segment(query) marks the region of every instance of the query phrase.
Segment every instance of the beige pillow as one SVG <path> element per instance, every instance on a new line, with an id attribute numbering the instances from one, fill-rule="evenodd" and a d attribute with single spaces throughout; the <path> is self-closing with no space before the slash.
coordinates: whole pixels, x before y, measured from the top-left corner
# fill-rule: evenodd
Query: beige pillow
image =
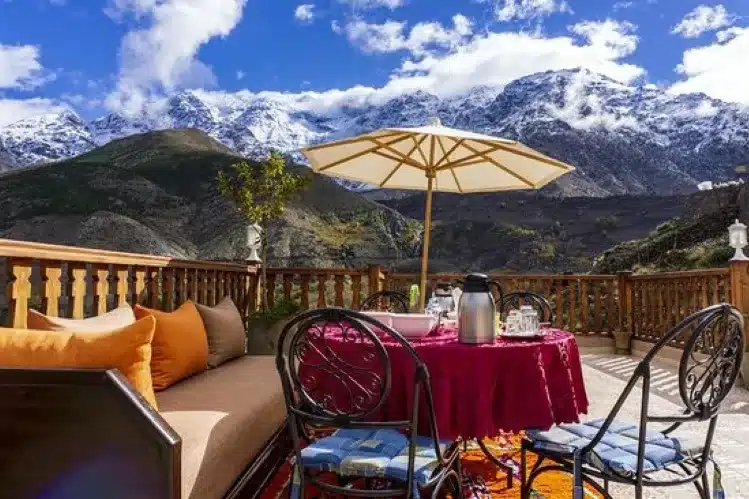
<path id="1" fill-rule="evenodd" d="M 97 333 L 113 331 L 134 324 L 136 320 L 132 307 L 126 303 L 119 307 L 108 312 L 97 316 L 85 319 L 70 319 L 48 316 L 32 309 L 28 309 L 27 320 L 27 328 L 32 329 L 51 331 L 71 332 L 84 333 Z"/>
<path id="2" fill-rule="evenodd" d="M 246 354 L 246 331 L 241 315 L 231 298 L 227 296 L 214 307 L 198 304 L 196 306 L 204 324 L 207 334 L 209 351 L 208 366 L 214 368 L 227 361 Z"/>

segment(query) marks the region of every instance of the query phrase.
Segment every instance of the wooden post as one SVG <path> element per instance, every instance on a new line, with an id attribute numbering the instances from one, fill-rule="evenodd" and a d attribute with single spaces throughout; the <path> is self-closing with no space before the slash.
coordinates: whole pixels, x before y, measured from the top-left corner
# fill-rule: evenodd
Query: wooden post
<path id="1" fill-rule="evenodd" d="M 377 292 L 382 290 L 381 283 L 381 270 L 379 265 L 370 265 L 368 268 L 368 295 L 371 295 Z"/>
<path id="2" fill-rule="evenodd" d="M 729 264 L 730 292 L 730 303 L 740 311 L 744 319 L 746 336 L 746 329 L 749 324 L 749 260 L 731 260 Z"/>
<path id="3" fill-rule="evenodd" d="M 633 326 L 629 323 L 629 319 L 631 311 L 631 284 L 629 279 L 633 273 L 629 271 L 618 272 L 619 313 L 618 330 L 622 332 L 627 331 Z"/>

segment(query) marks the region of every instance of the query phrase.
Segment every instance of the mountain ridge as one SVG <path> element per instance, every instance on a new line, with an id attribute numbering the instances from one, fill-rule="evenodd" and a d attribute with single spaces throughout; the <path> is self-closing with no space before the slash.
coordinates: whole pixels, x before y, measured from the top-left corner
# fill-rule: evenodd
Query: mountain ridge
<path id="1" fill-rule="evenodd" d="M 585 69 L 544 72 L 514 80 L 503 87 L 478 86 L 462 94 L 443 97 L 419 91 L 385 100 L 323 106 L 305 94 L 253 93 L 219 94 L 201 91 L 187 91 L 171 96 L 160 111 L 135 117 L 110 114 L 88 122 L 71 111 L 21 121 L 0 129 L 0 165 L 7 169 L 40 162 L 61 161 L 130 134 L 170 128 L 197 128 L 243 156 L 260 158 L 274 148 L 303 163 L 300 147 L 390 126 L 418 126 L 437 116 L 447 126 L 515 139 L 573 165 L 578 169 L 542 191 L 549 195 L 576 196 L 603 196 L 621 194 L 667 195 L 693 191 L 700 180 L 729 180 L 736 165 L 749 163 L 749 108 L 712 99 L 702 94 L 672 95 L 651 85 L 638 87 L 625 85 Z"/>

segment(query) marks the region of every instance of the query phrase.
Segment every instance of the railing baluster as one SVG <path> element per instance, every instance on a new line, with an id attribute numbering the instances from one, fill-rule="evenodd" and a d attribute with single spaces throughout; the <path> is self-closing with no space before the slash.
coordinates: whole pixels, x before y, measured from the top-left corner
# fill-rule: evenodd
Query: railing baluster
<path id="1" fill-rule="evenodd" d="M 116 294 L 112 305 L 116 308 L 127 303 L 129 297 L 128 293 L 130 285 L 128 268 L 120 265 L 113 265 L 113 275 L 115 282 L 114 290 Z"/>
<path id="2" fill-rule="evenodd" d="M 109 279 L 109 264 L 98 264 L 93 266 L 92 270 L 93 292 L 93 302 L 92 313 L 95 315 L 100 315 L 105 313 L 108 311 Z"/>
<path id="3" fill-rule="evenodd" d="M 594 280 L 593 284 L 594 288 L 594 311 L 595 333 L 600 335 L 602 328 L 601 303 L 600 284 Z"/>
<path id="4" fill-rule="evenodd" d="M 335 306 L 340 307 L 344 307 L 344 297 L 343 293 L 344 289 L 344 277 L 346 276 L 339 274 L 334 275 L 335 291 Z"/>
<path id="5" fill-rule="evenodd" d="M 6 263 L 8 280 L 7 293 L 9 316 L 9 323 L 10 327 L 24 329 L 27 327 L 27 313 L 29 301 L 32 291 L 31 281 L 32 265 L 32 260 L 28 259 L 14 258 L 8 258 Z"/>
<path id="6" fill-rule="evenodd" d="M 588 335 L 591 331 L 590 324 L 590 306 L 589 302 L 590 298 L 590 294 L 589 286 L 591 283 L 595 286 L 595 281 L 589 281 L 583 278 L 580 282 L 581 288 L 580 292 L 581 296 L 581 332 Z"/>
<path id="7" fill-rule="evenodd" d="M 361 275 L 357 273 L 357 274 L 352 275 L 352 307 L 354 310 L 358 310 L 360 306 L 361 298 Z"/>
<path id="8" fill-rule="evenodd" d="M 300 288 L 301 303 L 302 309 L 306 310 L 310 308 L 309 302 L 310 280 L 310 275 L 305 272 L 300 275 Z"/>
<path id="9" fill-rule="evenodd" d="M 275 272 L 267 272 L 266 295 L 266 303 L 268 307 L 273 307 L 275 303 L 275 294 L 276 280 L 276 276 Z"/>
<path id="10" fill-rule="evenodd" d="M 564 327 L 563 306 L 563 281 L 559 280 L 555 280 L 555 286 L 556 290 L 555 297 L 556 301 L 555 326 L 560 329 Z"/>
<path id="11" fill-rule="evenodd" d="M 175 309 L 175 283 L 174 268 L 164 268 L 161 272 L 161 290 L 162 302 L 159 307 L 161 309 L 170 312 Z"/>
<path id="12" fill-rule="evenodd" d="M 68 295 L 70 302 L 70 313 L 73 319 L 83 319 L 85 316 L 86 292 L 87 284 L 86 280 L 87 274 L 87 270 L 85 264 L 77 262 L 68 263 Z"/>
<path id="13" fill-rule="evenodd" d="M 40 272 L 42 280 L 42 286 L 41 290 L 42 296 L 41 307 L 41 311 L 49 316 L 55 317 L 59 316 L 60 304 L 60 298 L 62 295 L 62 284 L 61 280 L 62 274 L 62 263 L 58 261 L 54 261 L 42 260 L 40 266 Z"/>
<path id="14" fill-rule="evenodd" d="M 318 308 L 322 308 L 326 307 L 326 288 L 327 274 L 323 273 L 319 273 L 317 276 L 318 290 L 318 295 L 317 304 Z"/>
<path id="15" fill-rule="evenodd" d="M 283 280 L 283 292 L 285 300 L 291 300 L 292 296 L 293 274 L 289 273 L 284 273 L 282 278 Z"/>
<path id="16" fill-rule="evenodd" d="M 186 293 L 186 280 L 187 274 L 186 269 L 182 268 L 174 269 L 174 307 L 178 308 L 187 300 Z"/>
<path id="17" fill-rule="evenodd" d="M 578 332 L 577 325 L 576 303 L 577 287 L 577 280 L 571 279 L 568 281 L 569 285 L 569 300 L 568 309 L 569 327 L 569 331 L 574 333 Z"/>
<path id="18" fill-rule="evenodd" d="M 616 322 L 614 316 L 615 312 L 614 297 L 614 281 L 610 279 L 605 280 L 606 286 L 606 299 L 607 303 L 606 308 L 606 333 L 610 334 L 614 331 Z"/>

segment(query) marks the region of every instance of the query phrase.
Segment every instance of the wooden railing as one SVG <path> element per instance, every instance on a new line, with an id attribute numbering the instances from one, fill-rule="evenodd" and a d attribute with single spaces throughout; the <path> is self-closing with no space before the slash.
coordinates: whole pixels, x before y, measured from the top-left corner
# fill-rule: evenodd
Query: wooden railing
<path id="1" fill-rule="evenodd" d="M 0 290 L 5 283 L 5 295 L 0 297 L 0 309 L 8 310 L 4 325 L 20 328 L 26 328 L 27 308 L 33 307 L 48 315 L 77 318 L 96 316 L 127 302 L 136 303 L 169 311 L 174 309 L 188 299 L 212 306 L 227 294 L 237 303 L 243 315 L 255 308 L 257 283 L 255 266 L 238 263 L 184 260 L 150 255 L 118 252 L 0 239 Z"/>
<path id="2" fill-rule="evenodd" d="M 0 291 L 0 325 L 26 327 L 26 310 L 32 306 L 49 315 L 81 318 L 101 314 L 127 301 L 171 311 L 187 299 L 211 305 L 227 294 L 236 302 L 244 316 L 257 307 L 258 268 L 244 263 L 180 260 L 167 257 L 106 251 L 0 239 Z M 565 274 L 561 275 L 533 274 L 514 275 L 500 274 L 489 276 L 502 284 L 505 293 L 526 289 L 542 294 L 550 301 L 554 312 L 554 326 L 580 334 L 608 335 L 616 331 L 631 331 L 636 339 L 652 342 L 657 340 L 684 317 L 708 305 L 721 302 L 733 303 L 749 318 L 749 261 L 733 261 L 729 268 L 637 275 L 626 272 L 614 275 Z M 269 268 L 266 301 L 271 306 L 281 299 L 292 300 L 305 309 L 328 306 L 357 308 L 367 295 L 383 289 L 407 292 L 411 285 L 418 282 L 418 274 L 387 272 L 375 265 L 362 269 Z M 458 274 L 438 274 L 428 276 L 431 287 L 439 280 L 454 281 L 464 276 Z M 675 346 L 683 345 L 683 338 L 674 341 Z"/>
<path id="3" fill-rule="evenodd" d="M 565 275 L 532 274 L 520 275 L 496 274 L 489 277 L 500 283 L 505 293 L 524 290 L 536 292 L 544 296 L 550 301 L 554 314 L 554 326 L 580 334 L 609 334 L 618 328 L 619 322 L 619 311 L 618 278 L 614 275 L 589 275 L 585 274 Z M 418 283 L 418 274 L 389 273 L 387 277 L 386 285 L 387 289 L 406 292 L 412 283 Z M 459 274 L 439 274 L 429 276 L 430 288 L 439 280 L 454 281 L 464 276 Z"/>
<path id="4" fill-rule="evenodd" d="M 623 281 L 631 301 L 627 308 L 628 312 L 628 326 L 638 340 L 656 341 L 671 328 L 687 316 L 709 305 L 724 302 L 731 302 L 731 291 L 730 274 L 728 268 L 693 271 L 660 273 L 649 275 L 640 275 L 634 276 L 627 274 Z M 681 337 L 674 342 L 678 347 L 683 345 L 685 338 Z"/>
<path id="5" fill-rule="evenodd" d="M 268 268 L 267 272 L 266 299 L 266 304 L 273 305 L 277 298 L 281 298 L 299 303 L 304 309 L 329 306 L 347 307 L 357 309 L 365 297 L 379 290 L 384 288 L 385 276 L 379 266 L 371 266 L 364 270 L 351 269 L 316 269 Z"/>

